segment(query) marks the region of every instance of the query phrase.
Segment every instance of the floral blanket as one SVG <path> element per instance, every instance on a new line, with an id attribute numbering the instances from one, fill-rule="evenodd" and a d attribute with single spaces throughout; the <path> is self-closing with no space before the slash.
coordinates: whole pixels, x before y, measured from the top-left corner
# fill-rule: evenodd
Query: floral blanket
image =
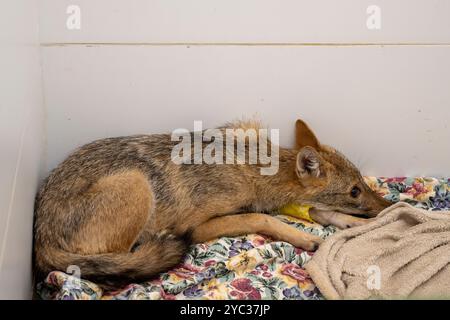
<path id="1" fill-rule="evenodd" d="M 225 237 L 205 243 L 192 246 L 183 263 L 171 270 L 143 283 L 131 284 L 119 291 L 111 292 L 104 292 L 96 284 L 59 271 L 50 272 L 44 282 L 37 284 L 37 295 L 44 299 L 217 299 L 324 299 L 303 267 L 313 253 L 302 250 L 284 242 L 278 242 L 257 234 L 231 238 Z M 450 210 L 450 180 L 430 178 L 381 178 L 367 177 L 366 181 L 370 187 L 392 202 L 405 201 L 415 206 L 429 210 Z M 278 215 L 276 217 L 300 229 L 326 238 L 337 230 L 331 226 L 327 227 L 286 216 Z"/>

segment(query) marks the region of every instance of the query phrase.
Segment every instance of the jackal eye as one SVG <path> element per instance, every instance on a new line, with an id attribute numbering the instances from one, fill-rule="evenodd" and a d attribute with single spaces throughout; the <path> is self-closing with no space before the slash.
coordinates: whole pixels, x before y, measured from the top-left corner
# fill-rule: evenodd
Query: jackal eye
<path id="1" fill-rule="evenodd" d="M 357 186 L 354 186 L 351 191 L 350 193 L 351 197 L 356 198 L 360 195 L 361 191 Z"/>

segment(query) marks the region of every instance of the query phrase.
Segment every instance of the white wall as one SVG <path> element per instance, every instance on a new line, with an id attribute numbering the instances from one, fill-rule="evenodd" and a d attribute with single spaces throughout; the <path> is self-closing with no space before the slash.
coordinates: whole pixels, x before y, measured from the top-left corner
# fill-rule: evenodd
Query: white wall
<path id="1" fill-rule="evenodd" d="M 41 0 L 41 16 L 45 93 L 48 110 L 48 169 L 52 168 L 75 147 L 96 138 L 137 133 L 169 131 L 179 127 L 192 128 L 193 120 L 203 120 L 206 126 L 213 126 L 234 118 L 259 112 L 263 120 L 273 128 L 280 128 L 282 145 L 288 146 L 293 144 L 293 123 L 300 116 L 309 122 L 324 142 L 338 147 L 363 169 L 364 174 L 389 176 L 408 175 L 450 176 L 450 154 L 445 146 L 450 138 L 449 118 L 450 92 L 450 2 L 437 0 L 345 0 L 341 1 L 273 0 L 131 0 Z M 66 9 L 69 4 L 79 5 L 81 10 L 81 30 L 66 29 Z M 381 8 L 381 30 L 368 30 L 366 8 L 375 3 Z"/>
<path id="2" fill-rule="evenodd" d="M 44 115 L 39 54 L 37 1 L 23 0 L 0 1 L 0 144 L 1 148 L 0 161 L 0 299 L 31 298 L 32 225 L 34 198 L 39 178 L 43 175 L 44 127 Z"/>
<path id="3" fill-rule="evenodd" d="M 441 0 L 314 0 L 160 0 L 40 0 L 42 5 L 42 42 L 47 43 L 75 42 L 140 43 L 183 43 L 187 42 L 206 43 L 398 43 L 447 43 L 450 38 L 448 15 L 450 11 L 450 1 Z M 74 32 L 65 28 L 67 15 L 65 14 L 68 5 L 78 5 L 82 12 L 82 28 Z M 382 12 L 382 28 L 375 32 L 366 27 L 367 16 L 366 11 L 370 5 L 378 5 Z"/>

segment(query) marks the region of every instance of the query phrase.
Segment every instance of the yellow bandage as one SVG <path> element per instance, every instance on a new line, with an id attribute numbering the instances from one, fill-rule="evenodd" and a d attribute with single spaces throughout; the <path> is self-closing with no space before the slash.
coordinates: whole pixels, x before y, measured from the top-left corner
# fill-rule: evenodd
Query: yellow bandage
<path id="1" fill-rule="evenodd" d="M 307 205 L 288 204 L 279 209 L 279 212 L 282 214 L 288 215 L 303 219 L 310 222 L 314 222 L 309 213 L 311 206 Z"/>

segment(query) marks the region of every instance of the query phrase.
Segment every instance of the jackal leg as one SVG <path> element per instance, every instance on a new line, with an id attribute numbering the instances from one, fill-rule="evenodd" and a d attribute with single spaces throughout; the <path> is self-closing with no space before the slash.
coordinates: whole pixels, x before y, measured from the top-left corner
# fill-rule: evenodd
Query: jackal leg
<path id="1" fill-rule="evenodd" d="M 341 229 L 345 229 L 358 226 L 369 223 L 374 219 L 367 219 L 353 216 L 334 211 L 319 210 L 311 209 L 310 214 L 311 218 L 315 221 L 322 225 L 333 225 Z"/>
<path id="2" fill-rule="evenodd" d="M 82 254 L 93 254 L 129 251 L 131 247 L 138 237 L 148 219 L 153 198 L 147 178 L 140 172 L 136 170 L 129 170 L 100 178 L 88 191 L 70 200 L 72 208 L 79 215 L 83 214 L 86 221 L 78 231 L 72 236 L 67 249 Z"/>
<path id="3" fill-rule="evenodd" d="M 195 228 L 193 234 L 193 241 L 197 243 L 203 242 L 223 236 L 236 236 L 248 234 L 254 234 L 258 233 L 267 235 L 277 240 L 288 242 L 295 246 L 308 250 L 316 250 L 323 240 L 319 237 L 299 230 L 269 215 L 260 213 L 248 213 L 242 214 L 229 215 L 211 219 Z"/>

